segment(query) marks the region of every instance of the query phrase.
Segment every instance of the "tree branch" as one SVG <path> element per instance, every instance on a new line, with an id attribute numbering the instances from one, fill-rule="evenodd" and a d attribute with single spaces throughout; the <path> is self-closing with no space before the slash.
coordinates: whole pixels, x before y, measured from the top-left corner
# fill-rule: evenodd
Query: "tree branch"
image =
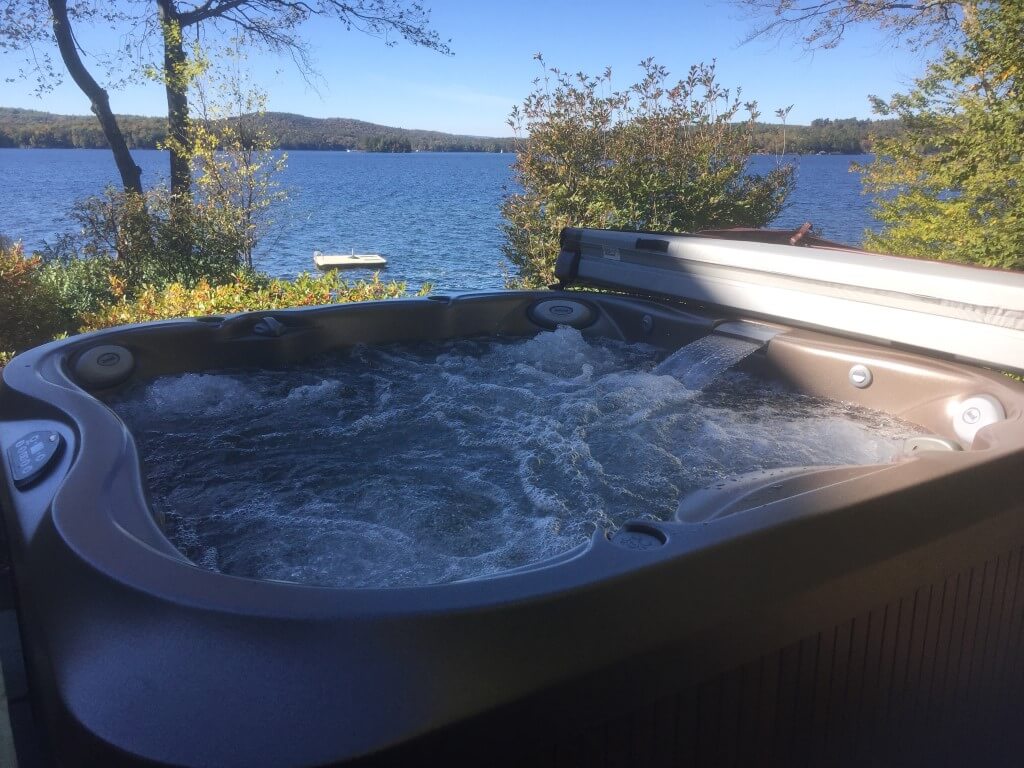
<path id="1" fill-rule="evenodd" d="M 849 25 L 867 23 L 892 33 L 895 37 L 905 39 L 916 48 L 949 38 L 959 33 L 965 10 L 975 5 L 976 0 L 826 0 L 799 4 L 793 0 L 733 0 L 736 4 L 746 8 L 754 18 L 761 20 L 743 41 L 748 42 L 758 38 L 780 36 L 792 31 L 800 35 L 807 48 L 832 48 L 839 44 Z"/>

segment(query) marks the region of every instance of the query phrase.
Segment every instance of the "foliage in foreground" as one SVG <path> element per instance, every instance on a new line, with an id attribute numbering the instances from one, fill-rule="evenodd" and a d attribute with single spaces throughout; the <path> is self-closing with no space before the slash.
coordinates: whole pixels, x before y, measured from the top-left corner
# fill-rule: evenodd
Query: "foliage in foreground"
<path id="1" fill-rule="evenodd" d="M 376 274 L 372 280 L 347 283 L 332 271 L 319 277 L 304 273 L 294 280 L 273 279 L 257 273 L 239 273 L 232 282 L 214 285 L 202 280 L 190 287 L 175 282 L 162 288 L 145 286 L 130 297 L 124 286 L 115 281 L 113 289 L 116 300 L 82 317 L 80 331 L 88 331 L 116 325 L 182 317 L 230 314 L 255 310 L 264 310 L 396 298 L 406 294 L 406 284 L 397 282 L 381 282 Z M 428 286 L 420 290 L 421 295 L 429 290 Z"/>
<path id="2" fill-rule="evenodd" d="M 76 203 L 69 216 L 77 224 L 77 233 L 63 237 L 47 251 L 48 259 L 68 264 L 77 261 L 98 261 L 109 263 L 112 271 L 131 286 L 146 284 L 162 285 L 173 282 L 192 284 L 201 279 L 219 282 L 230 280 L 233 274 L 245 266 L 245 254 L 249 241 L 247 230 L 240 225 L 244 212 L 232 206 L 170 193 L 165 187 L 158 187 L 139 194 L 108 187 L 103 194 L 90 197 Z"/>
<path id="3" fill-rule="evenodd" d="M 20 244 L 0 239 L 0 365 L 4 364 L 16 351 L 45 341 L 61 330 L 50 309 L 52 296 L 40 280 L 41 261 L 39 257 L 25 258 Z"/>
<path id="4" fill-rule="evenodd" d="M 745 174 L 757 113 L 755 104 L 743 103 L 715 81 L 714 65 L 695 65 L 681 82 L 669 83 L 669 72 L 649 59 L 641 63 L 644 75 L 640 82 L 623 91 L 611 91 L 611 70 L 595 77 L 546 68 L 534 91 L 513 112 L 509 122 L 520 138 L 514 170 L 523 193 L 509 196 L 504 203 L 506 243 L 503 250 L 518 274 L 508 281 L 516 286 L 540 286 L 552 282 L 560 230 L 567 225 L 685 232 L 711 227 L 764 226 L 780 213 L 793 184 L 792 168 L 781 165 L 764 176 Z M 742 109 L 748 113 L 747 122 L 733 124 Z"/>
<path id="5" fill-rule="evenodd" d="M 39 282 L 52 303 L 51 311 L 63 334 L 77 331 L 80 317 L 85 313 L 95 311 L 114 298 L 111 286 L 111 276 L 118 274 L 119 265 L 112 259 L 104 257 L 86 258 L 63 257 L 44 260 L 39 271 Z"/>
<path id="6" fill-rule="evenodd" d="M 239 48 L 230 46 L 217 53 L 221 60 L 235 62 L 235 70 L 226 74 L 213 67 L 214 53 L 207 53 L 198 43 L 193 46 L 190 68 L 182 75 L 189 80 L 191 114 L 185 123 L 181 142 L 170 137 L 161 146 L 187 158 L 194 189 L 190 199 L 182 192 L 170 194 L 177 205 L 171 212 L 176 215 L 179 206 L 191 212 L 196 221 L 214 223 L 217 231 L 228 235 L 224 247 L 244 268 L 253 269 L 252 255 L 257 243 L 272 227 L 271 208 L 287 198 L 278 180 L 286 165 L 287 156 L 273 151 L 272 139 L 262 120 L 268 97 L 240 74 L 245 55 Z"/>
<path id="7" fill-rule="evenodd" d="M 975 263 L 986 266 L 1024 270 L 1024 35 L 1024 4 L 1017 2 L 995 2 L 978 5 L 974 16 L 964 21 L 964 47 L 947 50 L 941 60 L 932 64 L 910 93 L 895 96 L 888 102 L 875 100 L 876 112 L 901 118 L 906 132 L 876 142 L 877 160 L 866 168 L 865 186 L 879 200 L 877 216 L 885 226 L 880 234 L 867 233 L 866 247 L 909 256 Z"/>
<path id="8" fill-rule="evenodd" d="M 61 336 L 121 324 L 163 319 L 384 299 L 406 296 L 405 283 L 381 282 L 376 275 L 372 280 L 347 283 L 335 271 L 319 276 L 303 274 L 293 281 L 270 278 L 252 270 L 241 271 L 219 283 L 203 278 L 189 284 L 179 282 L 131 284 L 123 277 L 117 260 L 103 257 L 45 261 L 37 255 L 25 256 L 20 245 L 0 238 L 0 367 L 16 353 Z M 421 296 L 431 288 L 423 286 Z"/>
<path id="9" fill-rule="evenodd" d="M 285 198 L 276 180 L 285 165 L 285 155 L 272 152 L 269 136 L 260 124 L 266 97 L 235 72 L 226 73 L 212 68 L 212 56 L 197 45 L 193 50 L 189 67 L 178 74 L 188 81 L 193 112 L 184 125 L 184 137 L 175 140 L 176 157 L 188 159 L 189 186 L 177 192 L 162 185 L 139 191 L 108 188 L 75 204 L 69 216 L 77 225 L 77 234 L 62 236 L 47 252 L 48 259 L 58 261 L 91 284 L 91 269 L 98 264 L 127 285 L 129 293 L 142 285 L 160 287 L 177 282 L 190 287 L 202 279 L 214 285 L 232 281 L 239 270 L 252 270 L 252 255 L 259 239 L 271 228 L 270 209 Z M 96 310 L 96 301 L 72 301 L 76 314 Z M 239 61 L 233 48 L 218 51 L 220 60 Z M 161 146 L 171 149 L 172 140 Z M 102 298 L 111 299 L 107 290 Z"/>
<path id="10" fill-rule="evenodd" d="M 174 125 L 164 145 L 172 157 L 172 185 L 143 190 L 134 166 L 135 181 L 124 177 L 124 190 L 110 188 L 75 205 L 71 214 L 79 233 L 61 238 L 44 256 L 26 257 L 20 246 L 0 238 L 0 365 L 14 353 L 59 336 L 120 324 L 170 318 L 390 298 L 406 294 L 405 284 L 373 280 L 348 284 L 334 272 L 318 277 L 305 274 L 293 281 L 273 279 L 252 269 L 252 250 L 271 225 L 271 206 L 284 198 L 276 181 L 285 157 L 271 151 L 271 138 L 262 120 L 266 97 L 250 88 L 237 66 L 226 74 L 211 67 L 214 59 L 239 62 L 245 41 L 236 39 L 216 56 L 197 45 L 186 56 L 181 35 L 182 18 L 173 21 L 160 26 L 164 44 L 173 46 L 176 59 L 149 74 L 181 99 L 170 111 Z M 380 20 L 381 28 L 398 28 L 415 43 L 444 48 L 435 35 L 403 12 L 401 2 L 376 7 L 398 15 Z M 43 34 L 49 27 L 49 16 L 36 15 L 44 6 L 36 2 L 18 18 L 43 25 L 32 27 Z M 53 25 L 68 34 L 67 11 L 53 16 Z M 340 19 L 362 5 L 331 4 Z M 297 14 L 322 12 L 305 8 Z"/>

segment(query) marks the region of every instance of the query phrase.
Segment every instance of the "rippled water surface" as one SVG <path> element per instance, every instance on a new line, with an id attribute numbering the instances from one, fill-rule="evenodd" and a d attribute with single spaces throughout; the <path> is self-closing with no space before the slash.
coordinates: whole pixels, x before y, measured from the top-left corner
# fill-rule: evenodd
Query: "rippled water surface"
<path id="1" fill-rule="evenodd" d="M 418 153 L 404 154 L 377 154 L 330 152 L 291 152 L 281 182 L 291 199 L 273 212 L 274 223 L 256 251 L 257 267 L 281 277 L 312 269 L 312 250 L 385 253 L 391 262 L 385 276 L 417 286 L 428 281 L 441 288 L 499 288 L 504 286 L 500 202 L 513 186 L 510 154 Z M 0 178 L 19 193 L 0 198 L 0 233 L 22 240 L 30 250 L 71 227 L 66 215 L 74 200 L 93 194 L 118 180 L 110 153 L 104 150 L 72 150 L 0 149 Z M 809 220 L 831 238 L 857 245 L 872 222 L 868 200 L 860 194 L 859 175 L 849 172 L 850 161 L 870 159 L 844 156 L 808 156 L 786 158 L 797 165 L 797 183 L 790 205 L 775 224 L 795 227 Z M 134 152 L 147 185 L 166 177 L 167 156 L 153 149 Z M 749 167 L 760 173 L 777 163 L 776 157 L 752 157 Z M 367 277 L 368 271 L 351 271 L 351 277 Z"/>
<path id="2" fill-rule="evenodd" d="M 230 371 L 165 377 L 121 395 L 112 405 L 131 428 L 141 452 L 153 506 L 166 516 L 169 537 L 186 555 L 207 568 L 242 576 L 351 587 L 430 584 L 484 576 L 547 558 L 585 542 L 597 528 L 612 529 L 633 518 L 671 519 L 681 497 L 726 477 L 775 467 L 878 463 L 894 460 L 911 426 L 878 413 L 802 395 L 736 372 L 713 377 L 744 351 L 709 358 L 705 343 L 696 342 L 690 367 L 678 353 L 659 369 L 666 353 L 648 346 L 586 339 L 577 331 L 564 328 L 528 339 L 489 339 L 351 349 L 287 370 Z"/>

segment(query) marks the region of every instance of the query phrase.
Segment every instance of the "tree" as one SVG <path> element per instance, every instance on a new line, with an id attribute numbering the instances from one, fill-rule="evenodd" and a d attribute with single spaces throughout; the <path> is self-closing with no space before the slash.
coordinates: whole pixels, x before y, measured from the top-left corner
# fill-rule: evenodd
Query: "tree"
<path id="1" fill-rule="evenodd" d="M 918 48 L 957 37 L 964 18 L 972 13 L 978 0 L 732 0 L 748 11 L 755 20 L 755 25 L 746 40 L 797 33 L 809 49 L 834 47 L 840 43 L 848 27 L 860 24 L 871 24 Z"/>
<path id="2" fill-rule="evenodd" d="M 909 92 L 885 100 L 871 97 L 875 111 L 901 127 L 897 132 L 871 137 L 876 159 L 862 170 L 865 190 L 875 196 L 881 233 L 866 232 L 865 244 L 870 248 L 910 256 L 966 262 L 1024 270 L 1024 179 L 1021 172 L 1024 141 L 1024 4 L 1019 0 L 814 0 L 800 5 L 794 0 L 736 0 L 748 8 L 773 14 L 751 36 L 801 29 L 808 46 L 830 47 L 839 43 L 848 24 L 870 22 L 921 45 L 942 40 L 946 47 Z"/>
<path id="3" fill-rule="evenodd" d="M 54 255 L 69 264 L 69 256 L 108 257 L 115 252 L 118 256 L 115 272 L 129 294 L 142 285 L 161 286 L 176 282 L 189 287 L 203 280 L 215 285 L 235 279 L 239 270 L 251 271 L 253 250 L 270 223 L 267 216 L 272 204 L 285 198 L 275 179 L 286 163 L 284 154 L 272 152 L 272 144 L 263 119 L 265 96 L 251 87 L 240 65 L 243 47 L 228 47 L 210 55 L 194 44 L 189 59 L 193 113 L 187 124 L 189 175 L 196 180 L 192 193 L 174 192 L 162 185 L 145 191 L 140 195 L 107 190 L 105 196 L 94 196 L 77 204 L 71 215 L 78 225 L 79 234 L 65 237 Z M 214 58 L 220 65 L 216 71 L 209 65 Z"/>
<path id="4" fill-rule="evenodd" d="M 67 0 L 0 0 L 0 52 L 27 51 L 30 70 L 36 74 L 37 92 L 45 91 L 61 80 L 59 71 L 55 68 L 48 49 L 49 44 L 55 44 L 68 73 L 76 84 L 89 99 L 91 111 L 95 114 L 113 155 L 125 192 L 141 193 L 141 170 L 133 160 L 121 130 L 110 106 L 109 95 L 88 70 L 80 54 L 73 30 L 72 20 L 112 19 L 114 15 L 100 3 L 83 3 L 69 8 Z M 20 74 L 27 77 L 24 69 Z"/>
<path id="5" fill-rule="evenodd" d="M 55 43 L 67 72 L 89 98 L 121 175 L 124 196 L 110 196 L 85 210 L 86 219 L 100 222 L 99 230 L 115 222 L 119 258 L 137 258 L 140 250 L 189 260 L 196 252 L 196 226 L 205 227 L 204 206 L 210 214 L 217 212 L 192 196 L 192 171 L 195 155 L 196 127 L 190 125 L 189 90 L 206 67 L 188 55 L 186 32 L 191 30 L 196 43 L 202 37 L 208 46 L 215 35 L 228 33 L 250 45 L 290 54 L 307 76 L 313 71 L 299 28 L 311 18 L 332 18 L 343 26 L 386 38 L 393 33 L 413 43 L 448 53 L 448 47 L 428 25 L 428 13 L 416 0 L 197 0 L 155 0 L 155 6 L 147 2 L 78 0 L 69 6 L 68 0 L 0 0 L 0 52 L 27 51 L 30 71 L 37 76 L 37 90 L 43 91 L 60 81 L 61 74 L 49 55 L 49 46 Z M 170 155 L 170 195 L 153 197 L 142 194 L 141 171 L 133 161 L 124 134 L 111 109 L 108 94 L 86 67 L 71 22 L 102 23 L 131 30 L 130 39 L 141 57 L 153 32 L 158 30 L 163 54 L 160 63 L 142 68 L 149 77 L 164 84 L 167 102 L 167 137 L 163 145 Z M 146 208 L 150 202 L 167 203 L 172 225 L 158 230 L 173 237 L 163 246 L 149 239 L 153 220 Z M 123 78 L 122 50 L 108 56 L 105 63 Z"/>
<path id="6" fill-rule="evenodd" d="M 26 51 L 28 68 L 19 74 L 35 74 L 40 92 L 61 80 L 61 71 L 53 64 L 49 46 L 56 45 L 67 72 L 89 98 L 115 158 L 126 191 L 141 191 L 140 171 L 131 158 L 126 142 L 109 105 L 108 93 L 87 69 L 75 37 L 73 23 L 105 23 L 128 31 L 132 44 L 143 53 L 153 32 L 159 33 L 162 51 L 161 61 L 154 69 L 160 72 L 166 93 L 172 193 L 187 193 L 190 187 L 188 121 L 188 90 L 191 80 L 186 33 L 192 29 L 195 39 L 208 40 L 216 35 L 241 36 L 255 46 L 290 55 L 306 76 L 312 73 L 310 59 L 299 29 L 312 18 L 332 19 L 348 30 L 357 30 L 384 38 L 389 46 L 395 42 L 388 37 L 394 34 L 412 43 L 448 53 L 448 46 L 429 26 L 429 12 L 417 1 L 395 0 L 155 0 L 154 6 L 147 2 L 80 0 L 69 6 L 67 0 L 0 0 L 0 52 Z M 122 48 L 97 59 L 100 65 L 120 71 L 124 52 Z"/>
<path id="7" fill-rule="evenodd" d="M 962 48 L 947 50 L 942 59 L 932 64 L 910 92 L 885 101 L 874 99 L 876 112 L 901 118 L 905 132 L 876 142 L 877 160 L 864 169 L 866 189 L 875 195 L 883 228 L 880 234 L 867 233 L 867 247 L 910 256 L 970 262 L 986 266 L 1024 269 L 1024 42 L 1024 4 L 1015 1 L 984 3 L 964 26 L 965 41 Z"/>
<path id="8" fill-rule="evenodd" d="M 386 38 L 390 34 L 396 34 L 413 44 L 448 53 L 449 47 L 428 25 L 429 12 L 419 3 L 400 0 L 313 0 L 301 2 L 294 0 L 204 0 L 200 2 L 184 2 L 180 0 L 156 0 L 163 50 L 163 78 L 167 100 L 171 190 L 176 193 L 188 191 L 191 180 L 189 173 L 188 87 L 191 79 L 185 39 L 186 30 L 193 28 L 198 39 L 202 29 L 226 30 L 258 47 L 289 54 L 304 73 L 312 72 L 307 49 L 298 31 L 301 25 L 313 18 L 334 19 L 346 30 L 355 29 Z"/>
<path id="9" fill-rule="evenodd" d="M 235 249 L 243 266 L 252 270 L 252 255 L 258 239 L 270 228 L 268 213 L 274 203 L 284 200 L 286 196 L 279 188 L 277 177 L 286 165 L 286 154 L 273 152 L 273 143 L 265 122 L 266 95 L 249 84 L 238 66 L 233 74 L 213 70 L 209 57 L 196 44 L 191 56 L 201 72 L 193 84 L 193 119 L 188 120 L 188 142 L 191 149 L 189 172 L 195 175 L 198 195 L 193 205 L 203 209 L 202 219 L 222 219 L 222 231 L 234 234 L 237 239 Z M 244 61 L 243 46 L 231 46 L 218 58 L 238 64 Z"/>
<path id="10" fill-rule="evenodd" d="M 765 176 L 747 175 L 746 168 L 757 113 L 755 104 L 742 102 L 715 82 L 714 65 L 694 65 L 685 79 L 671 84 L 668 71 L 650 59 L 641 63 L 643 78 L 628 89 L 612 92 L 610 69 L 597 77 L 546 68 L 535 89 L 512 114 L 509 123 L 517 135 L 516 179 L 524 192 L 507 197 L 502 208 L 506 219 L 504 252 L 519 274 L 509 282 L 521 286 L 540 286 L 552 282 L 559 232 L 564 226 L 589 226 L 630 229 L 692 231 L 710 227 L 764 226 L 781 212 L 792 183 L 792 168 L 780 165 Z M 733 122 L 742 109 L 748 113 L 745 122 Z"/>
<path id="11" fill-rule="evenodd" d="M 375 135 L 367 138 L 363 143 L 363 149 L 372 152 L 399 153 L 407 153 L 412 151 L 411 143 L 408 138 L 395 135 Z"/>

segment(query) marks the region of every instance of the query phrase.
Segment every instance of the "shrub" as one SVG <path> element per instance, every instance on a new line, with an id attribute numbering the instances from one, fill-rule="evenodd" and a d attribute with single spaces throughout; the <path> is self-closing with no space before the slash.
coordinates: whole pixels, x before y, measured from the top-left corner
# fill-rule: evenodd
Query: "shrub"
<path id="1" fill-rule="evenodd" d="M 53 310 L 56 305 L 56 298 L 40 276 L 42 264 L 40 257 L 25 257 L 20 243 L 14 243 L 0 236 L 0 365 L 4 364 L 15 353 L 50 340 L 64 329 Z"/>
<path id="2" fill-rule="evenodd" d="M 382 282 L 376 274 L 371 280 L 347 283 L 335 271 L 316 276 L 305 273 L 293 280 L 275 279 L 251 270 L 241 270 L 219 284 L 202 278 L 189 285 L 178 281 L 162 285 L 146 283 L 132 287 L 118 270 L 119 263 L 110 257 L 78 258 L 51 253 L 48 261 L 39 256 L 25 257 L 21 246 L 0 237 L 0 368 L 18 352 L 65 334 L 95 330 L 115 325 L 163 319 L 394 298 L 406 295 L 406 284 L 398 282 Z M 425 284 L 418 295 L 426 294 L 431 288 Z"/>
<path id="3" fill-rule="evenodd" d="M 192 286 L 202 279 L 215 284 L 231 281 L 235 273 L 244 266 L 244 252 L 250 247 L 247 231 L 239 226 L 238 211 L 203 199 L 194 200 L 186 195 L 174 195 L 160 186 L 141 195 L 108 187 L 103 195 L 90 197 L 77 203 L 71 211 L 71 217 L 79 226 L 79 235 L 64 241 L 61 248 L 63 261 L 70 261 L 69 256 L 113 260 L 115 273 L 131 289 L 143 285 L 160 286 L 176 283 Z"/>
<path id="4" fill-rule="evenodd" d="M 503 206 L 507 242 L 503 250 L 519 275 L 508 282 L 521 286 L 540 286 L 552 282 L 560 230 L 567 225 L 662 231 L 692 231 L 709 227 L 764 226 L 780 213 L 792 186 L 792 167 L 780 166 L 763 176 L 745 174 L 747 159 L 752 149 L 756 104 L 744 103 L 716 83 L 714 65 L 694 65 L 685 79 L 671 85 L 668 71 L 650 59 L 641 63 L 644 75 L 640 82 L 623 91 L 610 91 L 611 70 L 597 77 L 546 69 L 535 90 L 512 113 L 509 123 L 519 137 L 514 171 L 524 193 L 508 196 Z M 746 122 L 733 122 L 742 108 L 749 112 Z"/>
<path id="5" fill-rule="evenodd" d="M 192 286 L 175 283 L 163 287 L 145 286 L 133 295 L 128 294 L 124 283 L 115 277 L 111 285 L 115 299 L 95 312 L 84 314 L 80 330 L 87 331 L 122 324 L 173 318 L 277 309 L 299 306 L 309 306 L 402 297 L 406 292 L 405 283 L 381 282 L 376 274 L 372 280 L 347 283 L 333 271 L 317 277 L 305 272 L 293 281 L 268 278 L 257 273 L 243 272 L 236 275 L 232 282 L 215 285 L 203 280 Z M 429 286 L 423 286 L 419 295 L 429 292 Z"/>
<path id="6" fill-rule="evenodd" d="M 50 258 L 44 257 L 44 262 L 39 271 L 39 281 L 47 290 L 54 302 L 53 310 L 56 320 L 65 332 L 72 333 L 77 330 L 81 316 L 95 311 L 115 298 L 111 288 L 111 276 L 116 274 L 117 262 L 107 257 L 84 258 L 72 257 Z"/>

